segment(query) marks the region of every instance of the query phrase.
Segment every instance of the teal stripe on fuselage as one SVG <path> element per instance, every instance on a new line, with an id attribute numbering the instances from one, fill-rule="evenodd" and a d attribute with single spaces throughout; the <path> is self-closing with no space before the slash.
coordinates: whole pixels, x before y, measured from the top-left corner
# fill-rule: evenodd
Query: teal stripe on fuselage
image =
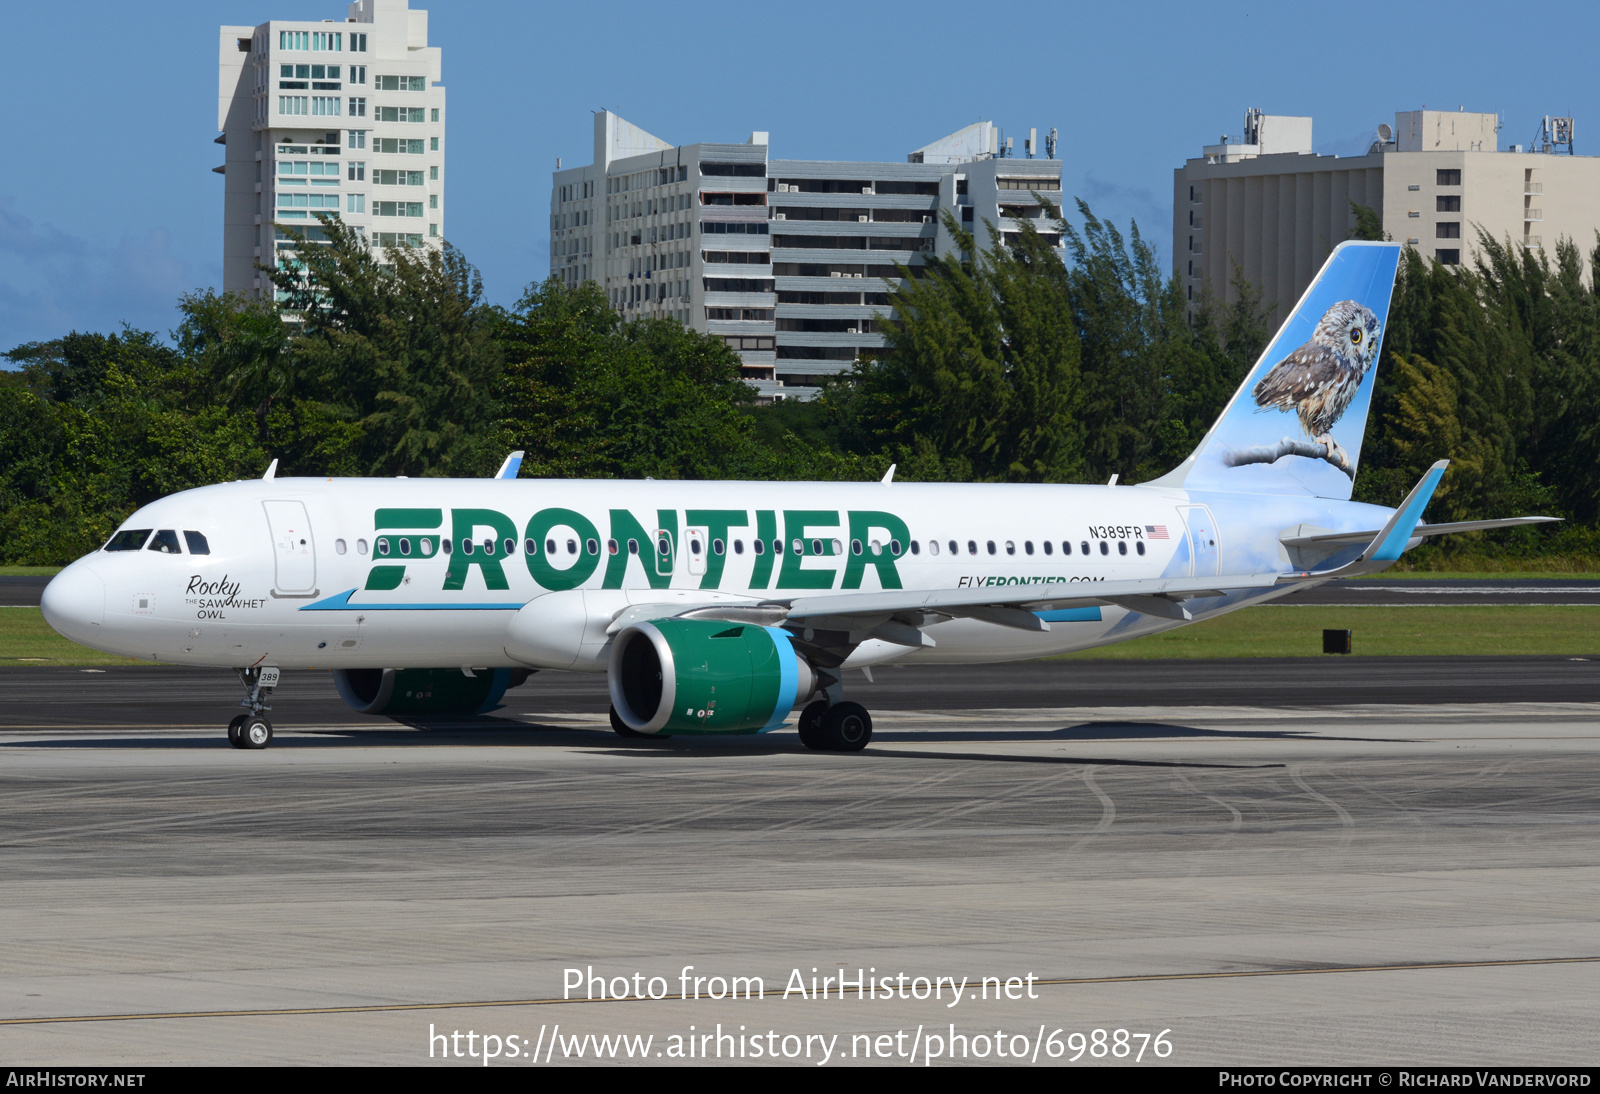
<path id="1" fill-rule="evenodd" d="M 525 602 L 408 603 L 367 602 L 356 604 L 349 603 L 356 589 L 351 590 L 301 607 L 301 611 L 323 611 L 356 610 L 364 611 L 403 610 L 437 611 L 444 610 L 492 611 L 517 611 L 525 606 Z"/>

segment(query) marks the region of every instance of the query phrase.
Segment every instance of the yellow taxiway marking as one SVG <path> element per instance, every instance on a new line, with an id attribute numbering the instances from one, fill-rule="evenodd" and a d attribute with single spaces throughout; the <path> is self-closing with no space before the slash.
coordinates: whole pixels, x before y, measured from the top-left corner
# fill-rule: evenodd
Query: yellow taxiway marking
<path id="1" fill-rule="evenodd" d="M 0 1019 L 0 1026 L 89 1022 L 372 1013 L 596 1003 L 686 1001 L 689 997 L 681 993 L 667 995 L 659 999 L 584 999 L 538 998 L 398 1004 L 353 1005 L 345 1006 L 76 1015 Z M 1353 973 L 1430 971 L 1592 963 L 1600 963 L 1600 956 L 1480 961 L 1419 963 L 1360 966 L 1341 966 L 1192 973 L 1152 974 L 1082 978 L 1039 978 L 1032 982 L 1039 986 L 1068 986 Z"/>

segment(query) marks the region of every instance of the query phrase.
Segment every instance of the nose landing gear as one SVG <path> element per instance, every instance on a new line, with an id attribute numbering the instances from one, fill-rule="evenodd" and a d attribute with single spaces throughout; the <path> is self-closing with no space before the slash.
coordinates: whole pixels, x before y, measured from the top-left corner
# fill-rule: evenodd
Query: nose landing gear
<path id="1" fill-rule="evenodd" d="M 239 704 L 249 709 L 248 713 L 238 715 L 230 721 L 227 732 L 229 742 L 234 748 L 254 750 L 266 749 L 271 743 L 274 729 L 263 713 L 271 708 L 266 700 L 281 677 L 277 667 L 252 667 L 238 670 L 240 678 L 249 694 Z"/>

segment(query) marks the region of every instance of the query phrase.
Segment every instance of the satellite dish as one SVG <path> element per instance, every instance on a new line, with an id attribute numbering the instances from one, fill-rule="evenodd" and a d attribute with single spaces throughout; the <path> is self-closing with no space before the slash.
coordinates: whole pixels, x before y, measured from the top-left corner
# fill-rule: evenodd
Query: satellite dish
<path id="1" fill-rule="evenodd" d="M 1393 131 L 1390 125 L 1386 123 L 1380 123 L 1377 128 L 1377 134 L 1381 142 L 1388 143 L 1393 140 Z"/>

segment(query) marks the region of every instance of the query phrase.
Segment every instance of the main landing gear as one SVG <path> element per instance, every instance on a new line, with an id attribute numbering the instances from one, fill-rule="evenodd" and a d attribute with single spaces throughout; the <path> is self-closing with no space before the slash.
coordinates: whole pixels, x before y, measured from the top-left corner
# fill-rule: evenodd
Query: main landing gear
<path id="1" fill-rule="evenodd" d="M 823 751 L 853 752 L 862 750 L 870 741 L 872 730 L 871 714 L 861 704 L 850 702 L 829 703 L 827 699 L 817 699 L 802 709 L 798 725 L 801 741 L 809 749 Z"/>
<path id="2" fill-rule="evenodd" d="M 271 709 L 266 700 L 279 681 L 280 673 L 276 667 L 253 667 L 238 670 L 241 679 L 249 694 L 239 704 L 248 708 L 248 713 L 237 715 L 229 722 L 227 731 L 229 743 L 235 748 L 253 750 L 265 749 L 271 744 L 273 733 L 271 722 L 266 718 L 264 712 Z"/>

